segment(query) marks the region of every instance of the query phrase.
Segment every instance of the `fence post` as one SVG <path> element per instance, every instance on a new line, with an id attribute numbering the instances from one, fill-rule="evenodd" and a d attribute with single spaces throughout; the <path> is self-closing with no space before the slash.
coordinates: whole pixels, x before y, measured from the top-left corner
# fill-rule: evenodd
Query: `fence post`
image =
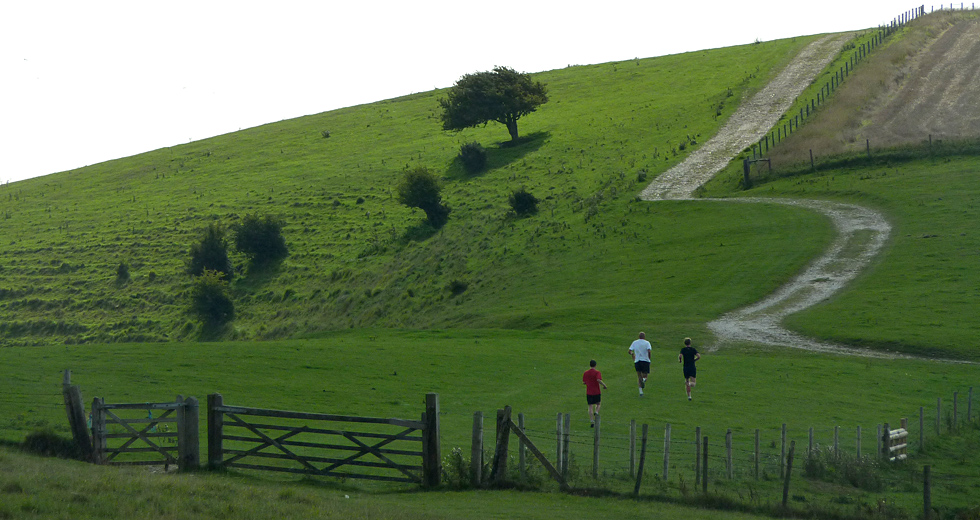
<path id="1" fill-rule="evenodd" d="M 755 429 L 755 446 L 754 475 L 756 480 L 760 479 L 759 478 L 760 468 L 760 429 Z"/>
<path id="2" fill-rule="evenodd" d="M 510 426 L 511 416 L 511 406 L 505 406 L 505 408 L 497 411 L 497 421 L 495 453 L 490 478 L 491 484 L 495 485 L 499 485 L 505 482 L 507 471 Z"/>
<path id="3" fill-rule="evenodd" d="M 440 418 L 439 395 L 435 393 L 427 393 L 425 400 L 425 421 L 423 433 L 423 484 L 428 487 L 435 487 L 440 484 L 442 471 L 441 463 L 440 432 Z M 508 412 L 508 421 L 510 416 Z"/>
<path id="4" fill-rule="evenodd" d="M 562 452 L 563 454 L 562 445 L 563 421 L 563 414 L 559 411 L 556 418 L 556 468 L 563 477 L 566 475 L 563 463 Z"/>
<path id="5" fill-rule="evenodd" d="M 876 434 L 877 438 L 876 453 L 881 454 L 882 452 L 882 428 L 879 423 L 876 427 L 877 432 Z"/>
<path id="6" fill-rule="evenodd" d="M 208 448 L 208 467 L 211 469 L 216 469 L 221 467 L 223 462 L 222 441 L 223 435 L 223 413 L 217 409 L 223 405 L 223 398 L 221 394 L 215 393 L 208 395 L 207 400 Z"/>
<path id="7" fill-rule="evenodd" d="M 482 411 L 478 411 L 474 413 L 472 431 L 471 454 L 471 482 L 474 487 L 480 487 L 482 479 L 483 458 L 484 450 L 484 416 Z"/>
<path id="8" fill-rule="evenodd" d="M 795 449 L 795 440 L 791 441 L 787 464 L 783 490 L 782 505 L 784 509 L 787 507 L 788 501 L 789 484 L 791 477 L 793 456 Z"/>
<path id="9" fill-rule="evenodd" d="M 930 476 L 931 470 L 931 465 L 925 465 L 923 469 L 923 516 L 924 520 L 930 520 L 932 511 L 931 502 L 931 480 Z"/>
<path id="10" fill-rule="evenodd" d="M 958 391 L 953 391 L 953 410 L 951 430 L 955 431 L 958 426 Z"/>
<path id="11" fill-rule="evenodd" d="M 733 480 L 733 467 L 732 452 L 733 448 L 732 443 L 732 430 L 729 428 L 726 433 L 726 457 L 727 475 L 729 480 Z"/>
<path id="12" fill-rule="evenodd" d="M 570 442 L 570 414 L 567 412 L 564 416 L 562 440 L 562 453 L 563 461 L 562 465 L 563 469 L 563 477 L 567 475 L 569 468 Z"/>
<path id="13" fill-rule="evenodd" d="M 937 407 L 936 426 L 936 430 L 937 436 L 941 434 L 941 407 L 942 409 L 941 397 L 937 399 Z"/>
<path id="14" fill-rule="evenodd" d="M 920 406 L 919 423 L 919 450 L 920 452 L 924 451 L 924 407 Z"/>
<path id="15" fill-rule="evenodd" d="M 105 422 L 104 399 L 97 397 L 93 399 L 92 408 L 92 435 L 93 453 L 92 462 L 96 464 L 103 464 L 107 445 Z"/>
<path id="16" fill-rule="evenodd" d="M 968 422 L 971 421 L 972 415 L 973 387 L 970 387 L 969 390 L 968 395 L 967 410 L 967 414 L 966 418 Z"/>
<path id="17" fill-rule="evenodd" d="M 63 394 L 69 425 L 73 435 L 74 440 L 84 460 L 92 460 L 93 456 L 93 450 L 92 441 L 86 423 L 85 413 L 79 386 L 70 384 L 70 370 L 65 370 L 63 382 Z"/>
<path id="18" fill-rule="evenodd" d="M 648 425 L 643 423 L 641 430 L 641 444 L 639 466 L 637 472 L 634 490 L 634 495 L 638 495 L 641 484 L 643 473 L 648 435 Z"/>
<path id="19" fill-rule="evenodd" d="M 671 427 L 669 423 L 667 423 L 665 429 L 664 451 L 663 466 L 663 480 L 666 482 L 668 479 L 669 457 L 670 445 L 670 439 Z"/>
<path id="20" fill-rule="evenodd" d="M 890 457 L 890 451 L 891 446 L 890 437 L 891 433 L 889 423 L 885 423 L 882 429 L 882 433 L 881 437 L 882 441 L 882 458 L 886 461 L 888 461 Z"/>
<path id="21" fill-rule="evenodd" d="M 519 469 L 522 482 L 526 480 L 527 461 L 526 458 L 526 444 L 521 438 L 519 441 Z M 518 414 L 518 426 L 521 431 L 525 433 L 525 417 L 523 412 Z"/>
<path id="22" fill-rule="evenodd" d="M 860 424 L 856 428 L 856 455 L 857 459 L 860 459 L 862 454 L 861 444 L 862 430 Z"/>
<path id="23" fill-rule="evenodd" d="M 200 465 L 199 418 L 199 403 L 197 398 L 189 397 L 179 404 L 178 413 L 178 418 L 182 418 L 182 428 L 178 428 L 178 471 L 184 471 L 191 469 L 197 469 Z"/>
<path id="24" fill-rule="evenodd" d="M 811 425 L 808 430 L 808 447 L 807 458 L 812 457 L 812 453 L 814 448 L 814 429 Z"/>
<path id="25" fill-rule="evenodd" d="M 839 431 L 840 427 L 835 425 L 834 430 L 834 454 L 835 458 L 840 458 L 839 445 Z"/>
<path id="26" fill-rule="evenodd" d="M 786 455 L 786 423 L 783 423 L 781 433 L 781 447 L 780 470 L 780 477 L 785 477 Z"/>
<path id="27" fill-rule="evenodd" d="M 704 494 L 707 494 L 708 472 L 708 436 L 703 436 L 702 458 L 702 490 Z"/>
<path id="28" fill-rule="evenodd" d="M 594 479 L 598 478 L 599 471 L 600 445 L 600 438 L 601 418 L 598 414 L 593 418 L 595 419 L 594 430 L 593 460 L 592 474 Z"/>
<path id="29" fill-rule="evenodd" d="M 632 478 L 636 478 L 636 420 L 631 418 L 629 433 L 630 431 L 629 449 L 630 453 L 629 458 L 629 471 Z"/>
<path id="30" fill-rule="evenodd" d="M 701 447 L 700 443 L 701 433 L 701 427 L 697 426 L 695 432 L 695 440 L 694 444 L 695 446 L 695 487 L 700 483 L 701 473 L 701 464 L 700 455 Z"/>

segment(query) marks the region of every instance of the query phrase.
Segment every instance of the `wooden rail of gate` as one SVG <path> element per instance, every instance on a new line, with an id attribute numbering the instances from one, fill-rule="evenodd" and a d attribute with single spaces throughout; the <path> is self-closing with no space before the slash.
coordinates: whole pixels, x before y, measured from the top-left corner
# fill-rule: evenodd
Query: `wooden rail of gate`
<path id="1" fill-rule="evenodd" d="M 161 465 L 167 467 L 174 464 L 180 470 L 199 467 L 199 401 L 193 397 L 185 399 L 178 395 L 176 401 L 168 403 L 144 403 L 106 404 L 103 398 L 94 398 L 92 407 L 93 461 L 98 464 L 125 465 Z"/>
<path id="2" fill-rule="evenodd" d="M 208 399 L 208 466 L 214 468 L 238 468 L 346 478 L 418 483 L 428 486 L 438 485 L 441 477 L 441 456 L 439 446 L 439 414 L 437 394 L 426 394 L 426 410 L 419 421 L 396 419 L 359 417 L 264 409 L 224 405 L 221 394 L 209 394 Z M 374 431 L 353 431 L 343 427 L 331 427 L 325 423 L 355 424 Z M 391 427 L 397 427 L 397 432 L 384 432 Z"/>

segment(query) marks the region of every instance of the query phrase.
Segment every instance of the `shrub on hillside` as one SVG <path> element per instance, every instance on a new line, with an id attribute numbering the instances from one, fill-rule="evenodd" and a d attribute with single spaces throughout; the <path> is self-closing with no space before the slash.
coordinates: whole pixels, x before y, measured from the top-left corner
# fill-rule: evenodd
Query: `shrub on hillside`
<path id="1" fill-rule="evenodd" d="M 116 282 L 122 284 L 128 282 L 130 279 L 129 265 L 124 260 L 117 266 L 116 275 Z"/>
<path id="2" fill-rule="evenodd" d="M 442 203 L 440 189 L 437 178 L 426 167 L 419 167 L 406 171 L 398 187 L 399 202 L 410 207 L 416 207 L 423 210 L 427 217 L 427 221 L 434 229 L 440 229 L 448 220 L 450 208 Z"/>
<path id="3" fill-rule="evenodd" d="M 521 189 L 514 192 L 512 194 L 509 198 L 510 205 L 516 214 L 522 216 L 534 214 L 537 212 L 537 207 L 538 199 L 522 187 Z"/>
<path id="4" fill-rule="evenodd" d="M 24 451 L 37 455 L 70 459 L 82 459 L 82 454 L 77 445 L 72 439 L 59 436 L 59 435 L 51 430 L 47 429 L 45 430 L 32 432 L 27 435 L 21 446 Z"/>
<path id="5" fill-rule="evenodd" d="M 191 311 L 207 326 L 217 326 L 225 323 L 234 318 L 234 304 L 228 293 L 228 285 L 221 273 L 211 270 L 205 270 L 196 281 L 192 289 L 192 296 Z"/>
<path id="6" fill-rule="evenodd" d="M 466 171 L 470 173 L 477 173 L 485 168 L 487 161 L 487 152 L 481 144 L 477 142 L 472 142 L 462 145 L 458 156 Z"/>
<path id="7" fill-rule="evenodd" d="M 228 255 L 228 246 L 224 231 L 217 223 L 212 223 L 204 230 L 200 242 L 193 244 L 190 249 L 191 257 L 188 264 L 188 271 L 195 276 L 200 276 L 207 270 L 215 271 L 221 273 L 224 277 L 231 278 L 233 274 L 233 268 Z"/>
<path id="8" fill-rule="evenodd" d="M 235 247 L 247 257 L 253 265 L 260 266 L 269 264 L 283 260 L 288 254 L 288 249 L 282 233 L 283 223 L 277 218 L 270 216 L 247 215 L 235 229 Z"/>

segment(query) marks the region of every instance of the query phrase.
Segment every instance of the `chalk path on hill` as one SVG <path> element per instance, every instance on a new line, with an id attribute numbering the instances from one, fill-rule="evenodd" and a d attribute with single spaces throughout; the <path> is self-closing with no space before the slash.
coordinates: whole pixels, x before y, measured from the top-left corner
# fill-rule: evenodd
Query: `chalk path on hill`
<path id="1" fill-rule="evenodd" d="M 761 139 L 789 109 L 796 98 L 837 55 L 853 35 L 842 33 L 825 36 L 808 45 L 772 82 L 740 106 L 718 133 L 681 163 L 661 175 L 641 192 L 640 198 L 647 201 L 668 200 L 722 201 L 736 203 L 758 203 L 791 205 L 819 212 L 831 219 L 837 231 L 837 237 L 826 251 L 795 278 L 764 299 L 747 307 L 730 312 L 707 324 L 718 340 L 709 350 L 739 341 L 833 353 L 882 358 L 898 358 L 913 357 L 896 353 L 855 348 L 816 340 L 787 330 L 780 325 L 784 317 L 824 301 L 852 281 L 875 257 L 888 239 L 891 227 L 882 215 L 865 207 L 828 201 L 764 198 L 695 199 L 693 192 L 713 177 L 742 150 Z"/>

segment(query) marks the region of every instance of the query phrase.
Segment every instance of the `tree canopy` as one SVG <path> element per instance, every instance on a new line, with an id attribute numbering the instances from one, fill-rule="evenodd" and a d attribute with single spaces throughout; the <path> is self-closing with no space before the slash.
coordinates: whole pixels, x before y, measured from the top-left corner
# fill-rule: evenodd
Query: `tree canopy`
<path id="1" fill-rule="evenodd" d="M 536 110 L 538 106 L 548 101 L 546 86 L 542 83 L 533 81 L 528 74 L 517 72 L 510 68 L 498 66 L 491 71 L 469 74 L 462 76 L 449 91 L 447 98 L 438 100 L 443 109 L 442 120 L 444 130 L 460 130 L 494 121 L 504 124 L 509 131 L 512 141 L 518 139 L 518 119 Z"/>
<path id="2" fill-rule="evenodd" d="M 418 167 L 414 169 L 406 171 L 397 189 L 399 201 L 406 206 L 421 208 L 425 213 L 429 224 L 435 229 L 439 229 L 447 222 L 450 208 L 442 203 L 440 189 L 437 178 L 426 167 Z"/>

